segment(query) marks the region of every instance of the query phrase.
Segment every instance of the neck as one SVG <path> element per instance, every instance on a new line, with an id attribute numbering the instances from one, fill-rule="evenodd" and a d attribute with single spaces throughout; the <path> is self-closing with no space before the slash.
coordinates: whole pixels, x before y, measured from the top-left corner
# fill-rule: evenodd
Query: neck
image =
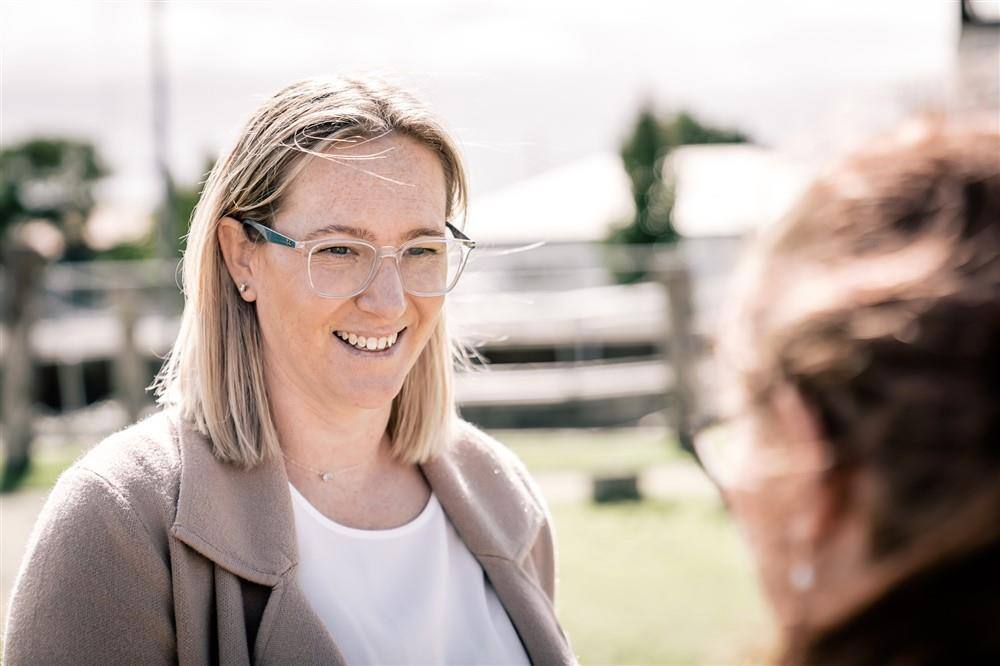
<path id="1" fill-rule="evenodd" d="M 963 551 L 914 571 L 834 625 L 799 637 L 798 641 L 789 644 L 783 663 L 820 665 L 856 663 L 1000 663 L 1000 641 L 994 626 L 983 618 L 996 618 L 1000 612 L 1000 590 L 995 572 L 1000 561 L 1000 539 L 979 545 L 969 552 Z"/>
<path id="2" fill-rule="evenodd" d="M 314 469 L 363 480 L 371 476 L 384 466 L 391 464 L 387 427 L 392 404 L 373 409 L 348 404 L 317 400 L 315 396 L 295 385 L 282 372 L 267 372 L 268 391 L 272 415 L 282 453 L 296 463 Z"/>
<path id="3" fill-rule="evenodd" d="M 817 584 L 804 611 L 800 628 L 808 635 L 816 635 L 843 624 L 862 609 L 870 606 L 912 577 L 986 548 L 996 549 L 999 536 L 996 528 L 1000 498 L 1000 488 L 993 488 L 966 502 L 964 506 L 951 512 L 950 520 L 912 541 L 909 545 L 896 553 L 872 561 L 869 544 L 858 524 L 855 530 L 844 530 L 837 547 L 831 548 L 818 564 Z"/>

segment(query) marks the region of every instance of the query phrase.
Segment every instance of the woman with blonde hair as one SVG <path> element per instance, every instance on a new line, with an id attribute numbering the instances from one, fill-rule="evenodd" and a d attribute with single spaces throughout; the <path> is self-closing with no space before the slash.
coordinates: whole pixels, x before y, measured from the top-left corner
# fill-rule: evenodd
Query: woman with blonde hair
<path id="1" fill-rule="evenodd" d="M 520 462 L 506 448 L 458 417 L 451 391 L 452 346 L 444 318 L 444 295 L 454 287 L 475 244 L 454 224 L 465 209 L 467 189 L 463 165 L 451 139 L 423 105 L 398 87 L 372 78 L 300 81 L 265 101 L 211 173 L 194 216 L 184 258 L 185 305 L 179 335 L 158 380 L 161 411 L 103 441 L 60 477 L 37 523 L 16 584 L 4 639 L 6 663 L 568 663 L 574 656 L 554 614 L 555 558 L 551 525 L 545 504 Z"/>

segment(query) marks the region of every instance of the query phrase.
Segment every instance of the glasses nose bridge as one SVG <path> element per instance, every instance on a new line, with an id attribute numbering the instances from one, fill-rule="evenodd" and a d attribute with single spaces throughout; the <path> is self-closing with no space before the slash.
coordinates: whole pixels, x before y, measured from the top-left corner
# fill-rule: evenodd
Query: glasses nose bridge
<path id="1" fill-rule="evenodd" d="M 369 280 L 364 289 L 368 289 L 377 277 L 381 269 L 382 263 L 384 258 L 392 258 L 395 262 L 397 279 L 404 292 L 408 291 L 404 282 L 399 261 L 399 257 L 400 249 L 392 246 L 382 246 L 376 250 L 376 254 L 374 258 L 374 266 Z"/>
<path id="2" fill-rule="evenodd" d="M 376 261 L 377 268 L 380 267 L 382 259 L 388 257 L 392 257 L 396 259 L 398 268 L 398 259 L 400 248 L 392 246 L 383 246 L 377 249 L 375 261 Z"/>

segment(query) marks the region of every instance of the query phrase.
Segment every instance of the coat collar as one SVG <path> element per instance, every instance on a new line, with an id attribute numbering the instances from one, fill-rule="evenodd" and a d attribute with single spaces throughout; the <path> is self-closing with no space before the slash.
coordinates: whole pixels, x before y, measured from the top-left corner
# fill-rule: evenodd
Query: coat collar
<path id="1" fill-rule="evenodd" d="M 172 418 L 180 454 L 180 483 L 175 521 L 170 532 L 183 542 L 235 574 L 259 584 L 272 586 L 298 561 L 292 505 L 285 468 L 279 459 L 270 459 L 249 470 L 216 460 L 209 439 L 175 411 Z M 539 500 L 528 491 L 520 467 L 512 455 L 469 424 L 462 422 L 443 453 L 421 467 L 429 484 L 464 543 L 478 560 L 487 557 L 520 562 L 532 545 L 545 519 Z"/>

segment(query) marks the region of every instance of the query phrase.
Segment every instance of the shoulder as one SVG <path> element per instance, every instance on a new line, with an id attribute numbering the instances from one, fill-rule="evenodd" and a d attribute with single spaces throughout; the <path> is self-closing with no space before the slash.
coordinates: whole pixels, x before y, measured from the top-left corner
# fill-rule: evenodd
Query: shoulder
<path id="1" fill-rule="evenodd" d="M 449 452 L 466 489 L 466 500 L 482 509 L 474 518 L 492 529 L 492 535 L 484 540 L 499 552 L 507 552 L 540 587 L 551 601 L 555 598 L 556 578 L 556 547 L 551 515 L 540 490 L 523 463 L 512 450 L 472 424 L 461 421 Z"/>
<path id="2" fill-rule="evenodd" d="M 82 654 L 92 663 L 118 663 L 127 652 L 136 662 L 169 662 L 174 651 L 171 623 L 171 581 L 168 530 L 172 520 L 176 458 L 172 452 L 164 415 L 158 414 L 105 439 L 60 475 L 36 521 L 24 553 L 11 596 L 4 636 L 5 660 L 11 663 L 71 663 Z"/>
<path id="3" fill-rule="evenodd" d="M 68 471 L 88 472 L 102 478 L 125 494 L 131 496 L 153 493 L 175 498 L 180 471 L 180 457 L 174 419 L 170 411 L 161 410 L 134 424 L 108 437 L 96 445 L 74 464 Z"/>
<path id="4" fill-rule="evenodd" d="M 162 410 L 102 440 L 61 474 L 45 511 L 63 512 L 72 511 L 77 519 L 84 522 L 89 518 L 102 521 L 102 514 L 109 512 L 127 512 L 133 520 L 137 520 L 154 539 L 166 545 L 166 534 L 176 510 L 180 473 L 180 458 L 172 412 Z"/>
<path id="5" fill-rule="evenodd" d="M 482 477 L 501 477 L 512 481 L 511 485 L 520 498 L 529 503 L 544 516 L 548 517 L 548 509 L 543 496 L 535 482 L 522 461 L 510 448 L 476 426 L 464 420 L 459 420 L 450 450 L 451 454 L 471 478 Z"/>

